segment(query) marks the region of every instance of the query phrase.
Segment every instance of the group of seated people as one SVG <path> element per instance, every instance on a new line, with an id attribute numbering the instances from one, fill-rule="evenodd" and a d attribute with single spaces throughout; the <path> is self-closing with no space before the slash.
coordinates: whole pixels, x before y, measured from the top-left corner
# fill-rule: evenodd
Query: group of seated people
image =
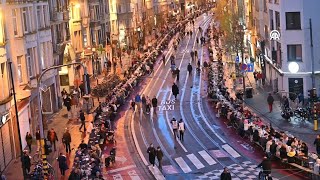
<path id="1" fill-rule="evenodd" d="M 101 163 L 102 163 L 101 159 L 102 151 L 99 146 L 99 145 L 92 146 L 88 146 L 84 141 L 82 141 L 78 148 L 78 149 L 75 154 L 75 158 L 71 173 L 69 179 L 80 179 L 84 178 L 95 179 L 103 179 L 101 167 Z"/>

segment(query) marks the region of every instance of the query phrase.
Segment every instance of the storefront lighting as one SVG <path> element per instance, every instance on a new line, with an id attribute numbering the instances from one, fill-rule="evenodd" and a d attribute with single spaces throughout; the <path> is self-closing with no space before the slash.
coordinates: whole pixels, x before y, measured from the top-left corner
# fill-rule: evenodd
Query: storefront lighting
<path id="1" fill-rule="evenodd" d="M 80 8 L 80 4 L 78 2 L 76 5 L 75 3 L 75 8 Z"/>

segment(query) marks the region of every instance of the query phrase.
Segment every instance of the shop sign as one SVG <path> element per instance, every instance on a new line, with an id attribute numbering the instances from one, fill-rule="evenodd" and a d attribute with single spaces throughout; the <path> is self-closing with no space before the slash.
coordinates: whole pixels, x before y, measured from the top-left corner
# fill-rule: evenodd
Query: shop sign
<path id="1" fill-rule="evenodd" d="M 236 56 L 235 62 L 238 63 L 240 62 L 239 56 Z"/>
<path id="2" fill-rule="evenodd" d="M 271 31 L 269 37 L 270 35 L 270 40 L 280 40 L 280 32 L 276 30 L 273 30 Z"/>
<path id="3" fill-rule="evenodd" d="M 252 63 L 248 63 L 247 66 L 247 72 L 254 72 L 254 64 Z"/>

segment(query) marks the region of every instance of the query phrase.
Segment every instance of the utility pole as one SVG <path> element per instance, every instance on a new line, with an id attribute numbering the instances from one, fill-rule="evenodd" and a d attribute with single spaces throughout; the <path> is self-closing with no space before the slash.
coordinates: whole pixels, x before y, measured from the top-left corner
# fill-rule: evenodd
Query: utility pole
<path id="1" fill-rule="evenodd" d="M 71 63 L 62 65 L 53 66 L 44 70 L 40 75 L 37 81 L 37 88 L 38 96 L 37 100 L 38 110 L 38 117 L 40 133 L 40 139 L 41 137 L 40 143 L 41 151 L 40 151 L 42 159 L 43 171 L 44 176 L 45 174 L 45 180 L 48 173 L 47 156 L 45 152 L 45 140 L 44 133 L 43 120 L 42 113 L 41 94 L 40 90 L 41 80 L 44 74 L 49 71 L 53 69 L 62 68 L 60 67 L 75 65 L 80 65 L 83 67 L 84 71 L 84 77 L 85 95 L 89 94 L 88 93 L 88 84 L 86 83 L 90 83 L 87 80 L 87 72 L 86 68 L 84 64 L 80 62 L 75 62 Z"/>
<path id="2" fill-rule="evenodd" d="M 310 17 L 309 21 L 310 31 L 310 42 L 311 48 L 310 47 L 311 51 L 312 69 L 312 88 L 315 88 L 315 72 L 314 68 L 315 70 L 314 60 L 314 56 L 313 43 L 313 39 L 312 26 L 312 22 Z"/>
<path id="3" fill-rule="evenodd" d="M 12 65 L 12 61 L 11 60 L 7 63 L 9 64 L 10 76 L 12 88 L 12 91 L 14 102 L 15 113 L 17 126 L 18 132 L 19 143 L 20 149 L 21 160 L 23 175 L 24 179 L 26 179 L 26 175 L 27 175 L 23 159 L 24 157 L 22 143 L 21 135 L 20 131 L 20 127 L 18 111 L 16 97 L 14 82 L 13 77 Z"/>

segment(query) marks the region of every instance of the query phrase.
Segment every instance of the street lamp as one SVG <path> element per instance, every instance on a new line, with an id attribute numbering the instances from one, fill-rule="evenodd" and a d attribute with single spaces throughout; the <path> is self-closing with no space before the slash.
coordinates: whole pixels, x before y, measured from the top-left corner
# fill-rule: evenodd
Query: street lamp
<path id="1" fill-rule="evenodd" d="M 24 179 L 26 179 L 26 174 L 27 176 L 26 170 L 24 165 L 23 156 L 23 150 L 21 136 L 20 128 L 19 117 L 17 105 L 15 89 L 13 75 L 12 66 L 12 62 L 10 59 L 8 63 L 9 64 L 10 76 L 12 88 L 12 92 L 14 101 L 14 105 L 15 111 L 16 120 L 18 131 L 19 144 L 20 150 L 21 159 L 23 175 Z"/>

